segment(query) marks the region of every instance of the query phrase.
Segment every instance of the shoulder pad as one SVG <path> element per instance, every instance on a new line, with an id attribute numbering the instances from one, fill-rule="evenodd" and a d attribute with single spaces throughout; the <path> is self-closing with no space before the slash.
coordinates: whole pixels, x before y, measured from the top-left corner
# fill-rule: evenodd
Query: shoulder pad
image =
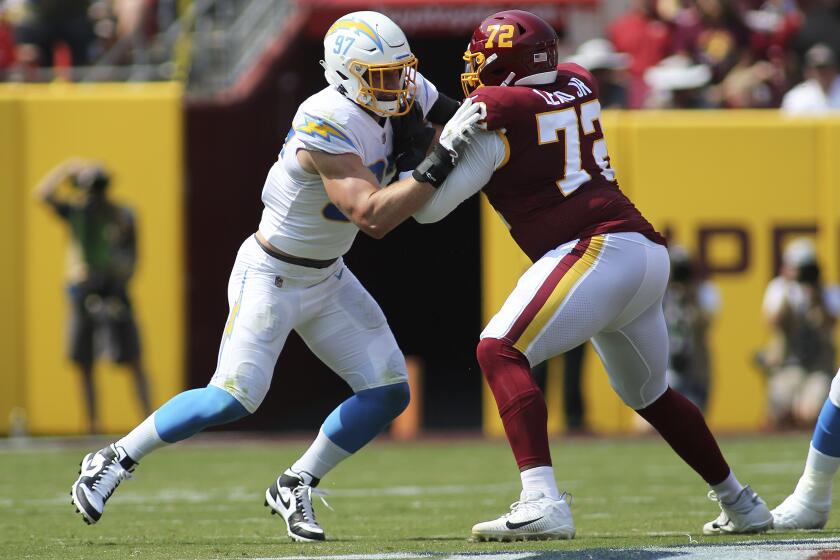
<path id="1" fill-rule="evenodd" d="M 515 88 L 496 86 L 485 86 L 476 90 L 470 96 L 474 102 L 483 102 L 487 110 L 487 116 L 485 120 L 488 130 L 494 130 L 504 128 L 512 121 L 516 119 L 516 105 L 515 98 L 518 93 Z"/>
<path id="2" fill-rule="evenodd" d="M 300 108 L 293 121 L 293 127 L 296 137 L 308 148 L 329 153 L 337 153 L 358 152 L 362 149 L 349 130 L 350 116 L 348 112 L 337 109 L 324 110 L 315 103 L 304 103 Z"/>

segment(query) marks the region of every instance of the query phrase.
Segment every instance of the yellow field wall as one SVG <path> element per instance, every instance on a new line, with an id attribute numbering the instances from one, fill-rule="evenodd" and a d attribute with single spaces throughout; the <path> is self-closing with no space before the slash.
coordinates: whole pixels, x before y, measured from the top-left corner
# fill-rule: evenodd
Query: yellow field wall
<path id="1" fill-rule="evenodd" d="M 0 89 L 0 265 L 4 274 L 0 274 L 0 384 L 0 433 L 8 433 L 11 413 L 16 406 L 24 410 L 28 432 L 35 434 L 72 434 L 84 431 L 84 415 L 77 374 L 66 358 L 65 326 L 68 314 L 64 281 L 64 268 L 67 233 L 66 225 L 31 195 L 33 187 L 51 168 L 70 156 L 101 160 L 113 174 L 111 197 L 134 208 L 138 222 L 139 265 L 130 288 L 139 325 L 155 405 L 183 387 L 184 295 L 183 268 L 182 91 L 174 84 L 89 86 L 55 84 L 39 86 L 5 86 Z M 142 417 L 128 373 L 112 365 L 101 362 L 96 371 L 101 429 L 120 433 L 134 426 Z"/>

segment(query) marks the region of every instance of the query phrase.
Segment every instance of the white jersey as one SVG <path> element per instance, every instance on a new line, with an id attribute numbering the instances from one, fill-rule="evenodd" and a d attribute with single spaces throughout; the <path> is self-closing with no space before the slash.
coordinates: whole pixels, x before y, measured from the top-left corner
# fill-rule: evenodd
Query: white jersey
<path id="1" fill-rule="evenodd" d="M 270 170 L 262 192 L 263 212 L 259 230 L 271 245 L 288 254 L 299 257 L 323 260 L 339 257 L 348 251 L 358 231 L 358 227 L 347 219 L 329 199 L 320 176 L 306 171 L 301 167 L 296 156 L 298 150 L 304 149 L 334 154 L 352 153 L 360 157 L 364 166 L 371 170 L 383 187 L 389 183 L 394 174 L 392 159 L 392 127 L 389 119 L 375 117 L 345 97 L 332 85 L 309 97 L 299 108 L 278 159 Z M 434 85 L 418 73 L 416 77 L 417 91 L 415 102 L 419 104 L 425 116 L 437 100 L 438 92 Z"/>

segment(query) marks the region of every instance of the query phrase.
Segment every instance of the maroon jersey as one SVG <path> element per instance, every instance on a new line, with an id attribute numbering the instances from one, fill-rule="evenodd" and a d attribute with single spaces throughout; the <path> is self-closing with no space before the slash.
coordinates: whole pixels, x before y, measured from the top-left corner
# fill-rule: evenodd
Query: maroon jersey
<path id="1" fill-rule="evenodd" d="M 486 104 L 488 129 L 503 131 L 509 148 L 509 160 L 495 172 L 483 190 L 492 205 L 508 224 L 512 237 L 533 262 L 557 246 L 572 240 L 605 233 L 638 232 L 657 243 L 664 244 L 664 239 L 620 190 L 611 167 L 600 123 L 600 109 L 595 81 L 587 70 L 575 64 L 560 64 L 556 81 L 552 84 L 532 86 L 485 86 L 475 91 L 471 97 Z"/>

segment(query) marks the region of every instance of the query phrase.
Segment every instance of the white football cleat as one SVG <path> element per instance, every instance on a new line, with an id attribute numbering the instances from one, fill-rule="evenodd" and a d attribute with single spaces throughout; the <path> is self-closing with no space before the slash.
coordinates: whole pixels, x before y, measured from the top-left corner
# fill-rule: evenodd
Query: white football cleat
<path id="1" fill-rule="evenodd" d="M 316 485 L 320 480 L 305 472 L 297 473 L 288 468 L 265 492 L 265 505 L 271 508 L 271 513 L 280 515 L 286 523 L 288 536 L 297 542 L 313 542 L 326 540 L 324 531 L 316 520 L 311 500 L 312 486 Z"/>
<path id="2" fill-rule="evenodd" d="M 773 517 L 766 504 L 749 486 L 745 486 L 739 494 L 734 502 L 728 504 L 719 499 L 713 490 L 708 495 L 711 500 L 718 502 L 722 513 L 713 521 L 706 523 L 702 529 L 705 535 L 726 534 L 753 533 L 764 532 L 773 528 Z"/>
<path id="3" fill-rule="evenodd" d="M 103 514 L 105 504 L 119 484 L 126 479 L 131 478 L 131 473 L 119 463 L 126 456 L 121 448 L 117 449 L 113 444 L 101 450 L 85 456 L 80 465 L 79 476 L 71 488 L 72 504 L 76 506 L 76 511 L 82 515 L 84 521 L 88 524 L 95 524 Z"/>
<path id="4" fill-rule="evenodd" d="M 771 512 L 774 520 L 774 528 L 778 530 L 815 529 L 820 529 L 824 528 L 828 520 L 829 514 L 829 509 L 818 508 L 805 502 L 793 493 Z"/>
<path id="5" fill-rule="evenodd" d="M 575 528 L 568 501 L 572 497 L 565 493 L 557 500 L 550 498 L 539 492 L 529 492 L 523 491 L 519 500 L 510 506 L 511 511 L 492 521 L 479 523 L 473 526 L 471 540 L 476 541 L 513 541 L 567 539 L 572 539 L 575 534 Z"/>

